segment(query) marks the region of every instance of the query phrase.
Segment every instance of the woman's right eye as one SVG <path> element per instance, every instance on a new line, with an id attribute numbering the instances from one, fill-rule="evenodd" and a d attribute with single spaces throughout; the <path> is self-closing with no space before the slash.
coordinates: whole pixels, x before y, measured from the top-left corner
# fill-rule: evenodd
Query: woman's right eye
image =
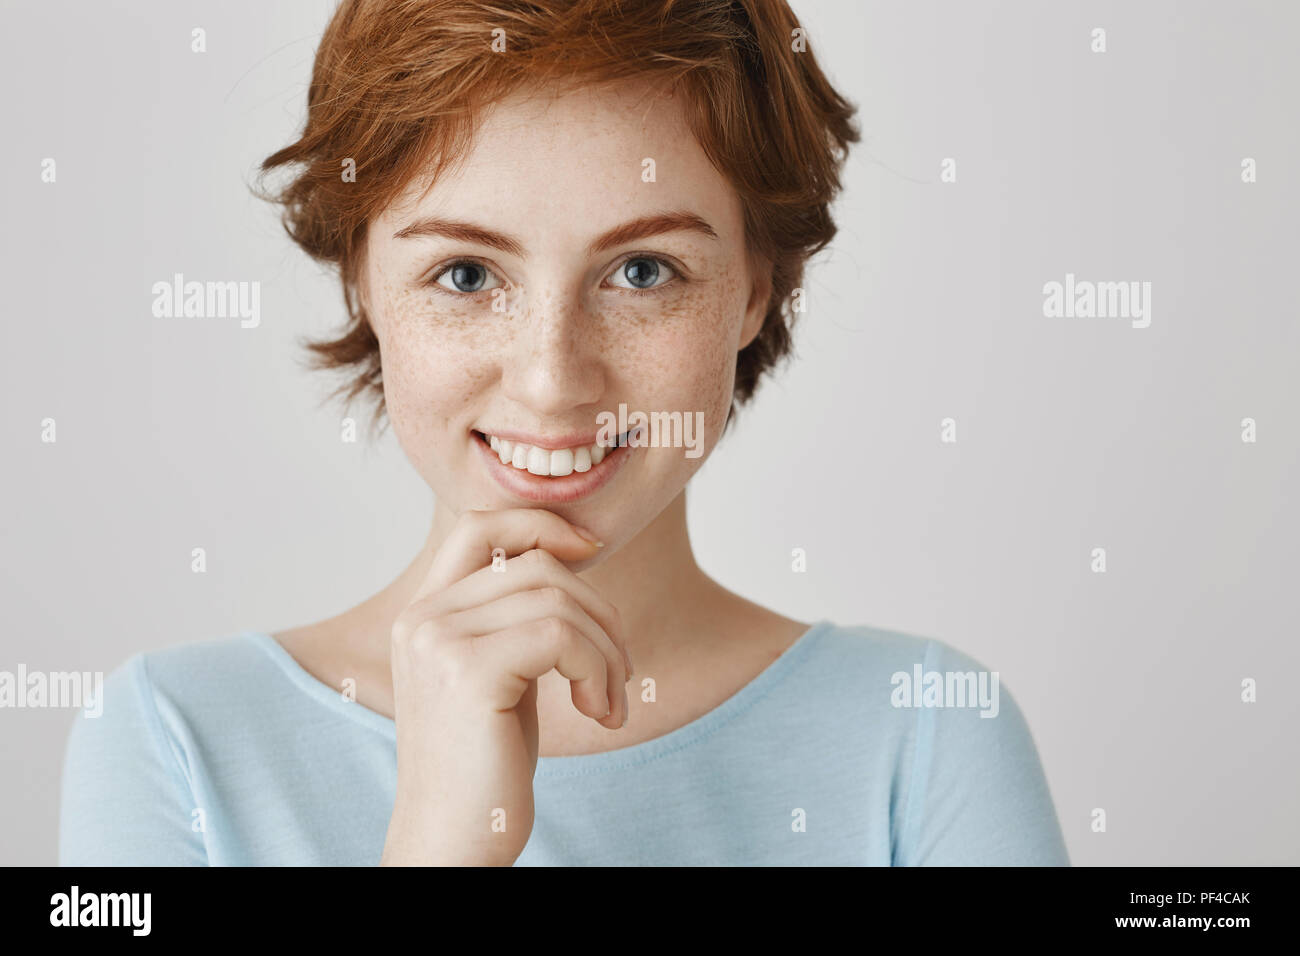
<path id="1" fill-rule="evenodd" d="M 473 261 L 466 260 L 454 262 L 439 272 L 433 279 L 434 284 L 452 294 L 469 295 L 499 287 L 486 284 L 493 275 L 484 265 Z"/>

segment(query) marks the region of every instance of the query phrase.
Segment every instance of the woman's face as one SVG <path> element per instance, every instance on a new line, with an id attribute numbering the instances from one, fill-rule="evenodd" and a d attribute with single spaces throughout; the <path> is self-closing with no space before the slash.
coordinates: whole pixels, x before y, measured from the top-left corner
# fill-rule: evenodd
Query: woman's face
<path id="1" fill-rule="evenodd" d="M 458 514 L 468 509 L 544 507 L 600 535 L 609 553 L 640 531 L 676 497 L 718 440 L 730 405 L 737 352 L 756 336 L 767 304 L 768 276 L 757 274 L 746 258 L 740 200 L 688 131 L 678 101 L 634 82 L 551 96 L 549 92 L 506 99 L 487 112 L 468 156 L 431 186 L 417 181 L 369 226 L 361 292 L 380 344 L 387 413 L 405 453 L 445 507 Z M 592 450 L 608 414 L 617 418 L 621 407 L 658 418 L 658 446 Z"/>

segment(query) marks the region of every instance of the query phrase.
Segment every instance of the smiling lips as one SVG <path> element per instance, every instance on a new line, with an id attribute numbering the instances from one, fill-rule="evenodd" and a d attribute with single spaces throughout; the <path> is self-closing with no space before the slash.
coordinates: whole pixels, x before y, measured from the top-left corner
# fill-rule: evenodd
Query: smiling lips
<path id="1" fill-rule="evenodd" d="M 604 459 L 607 451 L 606 447 L 596 443 L 552 450 L 486 434 L 491 449 L 496 452 L 501 463 L 510 465 L 516 469 L 540 476 L 563 477 L 575 472 L 585 473 Z"/>
<path id="2" fill-rule="evenodd" d="M 474 444 L 479 447 L 486 467 L 497 484 L 513 496 L 538 503 L 559 504 L 576 501 L 593 493 L 613 477 L 627 459 L 631 450 L 627 445 L 626 434 L 618 436 L 615 447 L 583 441 L 582 437 L 575 435 L 548 443 L 562 446 L 548 448 L 522 440 L 475 431 Z"/>

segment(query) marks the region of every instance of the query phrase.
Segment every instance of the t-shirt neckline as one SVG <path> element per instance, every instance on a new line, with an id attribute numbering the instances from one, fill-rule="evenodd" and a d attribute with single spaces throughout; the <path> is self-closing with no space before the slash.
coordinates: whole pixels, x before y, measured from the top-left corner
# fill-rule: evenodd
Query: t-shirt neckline
<path id="1" fill-rule="evenodd" d="M 625 747 L 597 753 L 538 758 L 536 777 L 568 777 L 635 766 L 680 750 L 708 736 L 755 705 L 801 662 L 820 636 L 831 627 L 831 622 L 823 619 L 811 625 L 775 660 L 746 684 L 712 710 L 665 734 Z M 240 635 L 263 650 L 297 687 L 324 706 L 382 734 L 395 743 L 396 728 L 393 720 L 356 702 L 346 700 L 339 691 L 323 683 L 308 671 L 268 632 L 245 630 Z M 628 693 L 636 693 L 640 685 L 634 676 Z"/>

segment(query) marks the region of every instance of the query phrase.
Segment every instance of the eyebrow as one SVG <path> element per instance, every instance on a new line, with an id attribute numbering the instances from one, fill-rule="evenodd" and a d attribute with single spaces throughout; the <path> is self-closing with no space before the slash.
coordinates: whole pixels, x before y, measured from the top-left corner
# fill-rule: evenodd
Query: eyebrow
<path id="1" fill-rule="evenodd" d="M 599 236 L 588 245 L 587 255 L 594 255 L 637 240 L 676 231 L 690 231 L 716 240 L 718 236 L 709 223 L 696 214 L 684 211 L 674 211 L 644 216 L 619 225 Z M 517 239 L 472 223 L 432 217 L 414 221 L 394 234 L 395 239 L 422 237 L 439 237 L 485 245 L 517 257 L 525 257 L 524 245 Z"/>

